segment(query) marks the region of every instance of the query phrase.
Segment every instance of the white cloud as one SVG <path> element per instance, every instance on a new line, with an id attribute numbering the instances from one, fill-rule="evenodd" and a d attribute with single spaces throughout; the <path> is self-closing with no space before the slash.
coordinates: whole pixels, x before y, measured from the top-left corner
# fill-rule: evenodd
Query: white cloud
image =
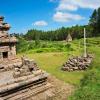
<path id="1" fill-rule="evenodd" d="M 76 4 L 80 7 L 82 8 L 86 8 L 95 9 L 99 7 L 100 7 L 100 0 L 77 0 Z"/>
<path id="2" fill-rule="evenodd" d="M 65 10 L 76 11 L 78 9 L 76 5 L 73 5 L 62 3 L 58 6 L 57 10 L 59 11 L 61 10 Z"/>
<path id="3" fill-rule="evenodd" d="M 46 21 L 42 20 L 41 21 L 37 21 L 33 23 L 33 25 L 38 26 L 47 26 L 48 24 Z"/>
<path id="4" fill-rule="evenodd" d="M 76 21 L 84 19 L 84 17 L 82 17 L 82 16 L 78 14 L 74 14 L 73 12 L 69 13 L 68 11 L 76 11 L 80 8 L 82 8 L 87 9 L 85 8 L 90 9 L 98 9 L 96 8 L 100 7 L 100 0 L 58 0 L 59 4 L 58 2 L 58 5 L 56 9 L 56 12 L 53 16 L 54 21 L 61 22 Z"/>
<path id="5" fill-rule="evenodd" d="M 100 0 L 60 0 L 59 3 L 58 7 L 57 8 L 58 11 L 65 10 L 75 11 L 76 10 L 79 8 L 86 8 L 91 9 L 95 9 L 99 7 L 100 7 Z"/>
<path id="6" fill-rule="evenodd" d="M 76 21 L 84 19 L 85 18 L 77 14 L 66 13 L 60 12 L 59 11 L 55 13 L 53 17 L 53 20 L 57 22 L 63 22 Z"/>

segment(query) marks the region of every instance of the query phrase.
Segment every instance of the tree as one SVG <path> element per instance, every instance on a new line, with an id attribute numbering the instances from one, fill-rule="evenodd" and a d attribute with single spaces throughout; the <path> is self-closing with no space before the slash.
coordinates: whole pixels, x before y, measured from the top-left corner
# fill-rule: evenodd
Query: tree
<path id="1" fill-rule="evenodd" d="M 92 30 L 92 35 L 95 36 L 100 36 L 100 8 L 96 9 L 95 9 L 92 14 L 89 21 L 89 25 L 91 26 Z"/>
<path id="2" fill-rule="evenodd" d="M 97 20 L 97 33 L 98 31 L 97 35 L 100 36 L 100 8 L 98 8 L 97 15 L 98 13 Z"/>

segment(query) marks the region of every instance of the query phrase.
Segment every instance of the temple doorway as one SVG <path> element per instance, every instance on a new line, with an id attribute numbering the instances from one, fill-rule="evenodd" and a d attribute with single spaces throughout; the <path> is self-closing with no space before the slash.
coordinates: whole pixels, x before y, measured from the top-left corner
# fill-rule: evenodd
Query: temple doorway
<path id="1" fill-rule="evenodd" d="M 8 52 L 3 52 L 3 58 L 8 58 Z"/>

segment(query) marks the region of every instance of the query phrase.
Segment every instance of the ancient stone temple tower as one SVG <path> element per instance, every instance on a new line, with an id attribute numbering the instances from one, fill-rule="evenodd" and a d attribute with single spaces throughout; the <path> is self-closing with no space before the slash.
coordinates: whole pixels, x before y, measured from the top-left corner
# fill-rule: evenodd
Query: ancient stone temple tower
<path id="1" fill-rule="evenodd" d="M 16 37 L 12 36 L 9 35 L 8 32 L 10 28 L 10 25 L 7 23 L 2 22 L 4 21 L 4 17 L 2 16 L 0 16 L 0 60 L 4 60 L 5 58 L 9 58 L 7 59 L 14 57 L 16 54 L 16 45 L 17 41 Z"/>
<path id="2" fill-rule="evenodd" d="M 6 23 L 3 22 L 4 18 L 4 17 L 1 16 L 0 19 L 0 100 L 49 100 L 48 98 L 52 99 L 51 98 L 53 97 L 53 92 L 52 86 L 48 81 L 48 73 L 40 69 L 34 61 L 35 60 L 30 60 L 24 56 L 20 58 L 17 58 L 16 53 L 16 47 L 17 39 L 15 37 L 11 36 L 8 33 L 9 28 L 10 30 L 10 25 Z"/>

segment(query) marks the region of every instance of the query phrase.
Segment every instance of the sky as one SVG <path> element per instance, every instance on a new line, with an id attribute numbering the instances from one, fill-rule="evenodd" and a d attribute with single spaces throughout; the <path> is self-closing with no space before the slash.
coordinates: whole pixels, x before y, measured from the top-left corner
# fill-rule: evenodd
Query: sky
<path id="1" fill-rule="evenodd" d="M 11 26 L 10 32 L 13 33 L 25 33 L 30 29 L 35 29 L 47 31 L 48 30 L 54 30 L 61 27 L 68 27 L 76 25 L 81 25 L 88 24 L 88 21 L 94 9 L 98 9 L 96 8 L 100 7 L 100 0 L 0 0 L 0 15 L 5 17 L 5 22 L 9 23 Z"/>

